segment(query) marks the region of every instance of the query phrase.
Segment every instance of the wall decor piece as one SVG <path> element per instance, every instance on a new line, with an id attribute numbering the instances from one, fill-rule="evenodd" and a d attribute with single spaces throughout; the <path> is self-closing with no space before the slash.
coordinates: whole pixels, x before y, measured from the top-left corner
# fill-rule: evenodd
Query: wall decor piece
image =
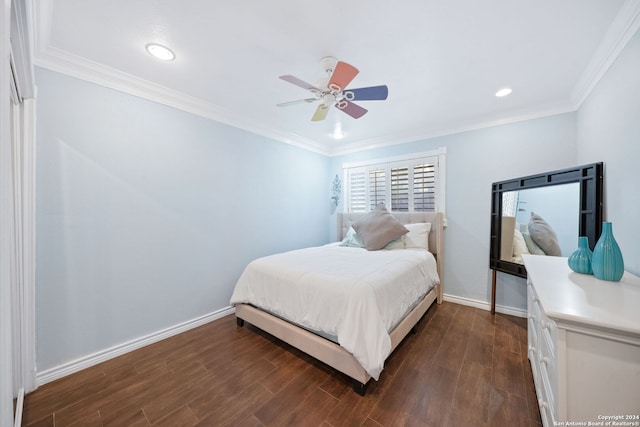
<path id="1" fill-rule="evenodd" d="M 337 207 L 339 203 L 342 189 L 342 183 L 337 173 L 333 181 L 332 190 L 332 195 L 331 199 L 335 207 L 336 206 Z"/>
<path id="2" fill-rule="evenodd" d="M 624 273 L 624 265 L 622 253 L 613 235 L 611 222 L 603 222 L 602 227 L 602 233 L 594 248 L 592 259 L 592 269 L 595 277 L 602 280 L 613 281 L 620 281 Z"/>
<path id="3" fill-rule="evenodd" d="M 568 264 L 571 269 L 575 272 L 583 274 L 593 274 L 592 267 L 592 256 L 593 254 L 589 247 L 589 242 L 587 236 L 580 236 L 578 239 L 578 248 L 568 259 Z"/>

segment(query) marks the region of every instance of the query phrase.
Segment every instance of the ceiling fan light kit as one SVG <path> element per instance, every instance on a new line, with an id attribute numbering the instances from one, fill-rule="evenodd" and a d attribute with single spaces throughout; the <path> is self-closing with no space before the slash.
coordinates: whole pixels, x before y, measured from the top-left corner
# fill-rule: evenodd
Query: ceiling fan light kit
<path id="1" fill-rule="evenodd" d="M 322 67 L 329 77 L 322 80 L 314 86 L 292 75 L 285 75 L 278 77 L 281 79 L 311 92 L 316 97 L 280 103 L 276 106 L 283 107 L 303 103 L 321 101 L 311 119 L 313 121 L 323 121 L 327 116 L 329 107 L 333 105 L 355 119 L 362 117 L 368 110 L 352 102 L 353 101 L 386 100 L 388 96 L 388 89 L 386 85 L 375 86 L 348 90 L 346 88 L 359 72 L 357 68 L 345 62 L 339 61 L 332 57 L 324 57 L 320 62 Z"/>

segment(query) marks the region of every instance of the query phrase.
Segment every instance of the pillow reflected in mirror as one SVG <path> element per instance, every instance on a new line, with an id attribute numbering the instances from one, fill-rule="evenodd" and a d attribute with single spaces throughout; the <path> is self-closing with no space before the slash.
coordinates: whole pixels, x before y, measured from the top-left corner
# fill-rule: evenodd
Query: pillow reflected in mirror
<path id="1" fill-rule="evenodd" d="M 529 233 L 522 233 L 522 235 L 528 250 L 530 254 L 537 255 L 546 255 L 544 251 L 538 246 Z"/>
<path id="2" fill-rule="evenodd" d="M 553 256 L 563 256 L 559 245 L 557 236 L 552 227 L 539 215 L 532 212 L 528 226 L 529 233 L 534 242 L 542 249 L 546 255 Z"/>

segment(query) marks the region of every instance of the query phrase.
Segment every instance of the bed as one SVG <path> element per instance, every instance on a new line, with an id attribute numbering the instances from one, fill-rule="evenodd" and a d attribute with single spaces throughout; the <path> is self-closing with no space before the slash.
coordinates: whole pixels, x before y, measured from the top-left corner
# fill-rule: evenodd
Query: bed
<path id="1" fill-rule="evenodd" d="M 315 248 L 309 248 L 261 258 L 249 264 L 236 284 L 231 301 L 235 308 L 238 325 L 243 326 L 247 322 L 310 355 L 352 378 L 354 390 L 361 395 L 365 394 L 367 382 L 372 378 L 377 380 L 386 358 L 413 328 L 434 302 L 442 303 L 443 275 L 443 215 L 439 213 L 394 213 L 393 217 L 403 224 L 429 224 L 428 241 L 429 251 L 410 249 L 369 251 L 365 249 L 344 247 L 336 243 Z M 340 242 L 354 224 L 366 214 L 338 213 L 337 217 L 338 237 Z M 394 302 L 385 306 L 375 303 L 381 300 Z"/>

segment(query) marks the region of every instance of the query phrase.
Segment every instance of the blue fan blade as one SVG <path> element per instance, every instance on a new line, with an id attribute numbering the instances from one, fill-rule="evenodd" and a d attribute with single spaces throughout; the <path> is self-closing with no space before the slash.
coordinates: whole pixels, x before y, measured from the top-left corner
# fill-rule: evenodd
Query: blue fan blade
<path id="1" fill-rule="evenodd" d="M 344 90 L 343 93 L 348 100 L 358 101 L 367 100 L 383 100 L 387 99 L 388 93 L 388 88 L 385 84 L 380 86 L 376 86 L 363 88 L 353 89 Z M 353 98 L 348 94 L 349 92 L 353 93 Z"/>

